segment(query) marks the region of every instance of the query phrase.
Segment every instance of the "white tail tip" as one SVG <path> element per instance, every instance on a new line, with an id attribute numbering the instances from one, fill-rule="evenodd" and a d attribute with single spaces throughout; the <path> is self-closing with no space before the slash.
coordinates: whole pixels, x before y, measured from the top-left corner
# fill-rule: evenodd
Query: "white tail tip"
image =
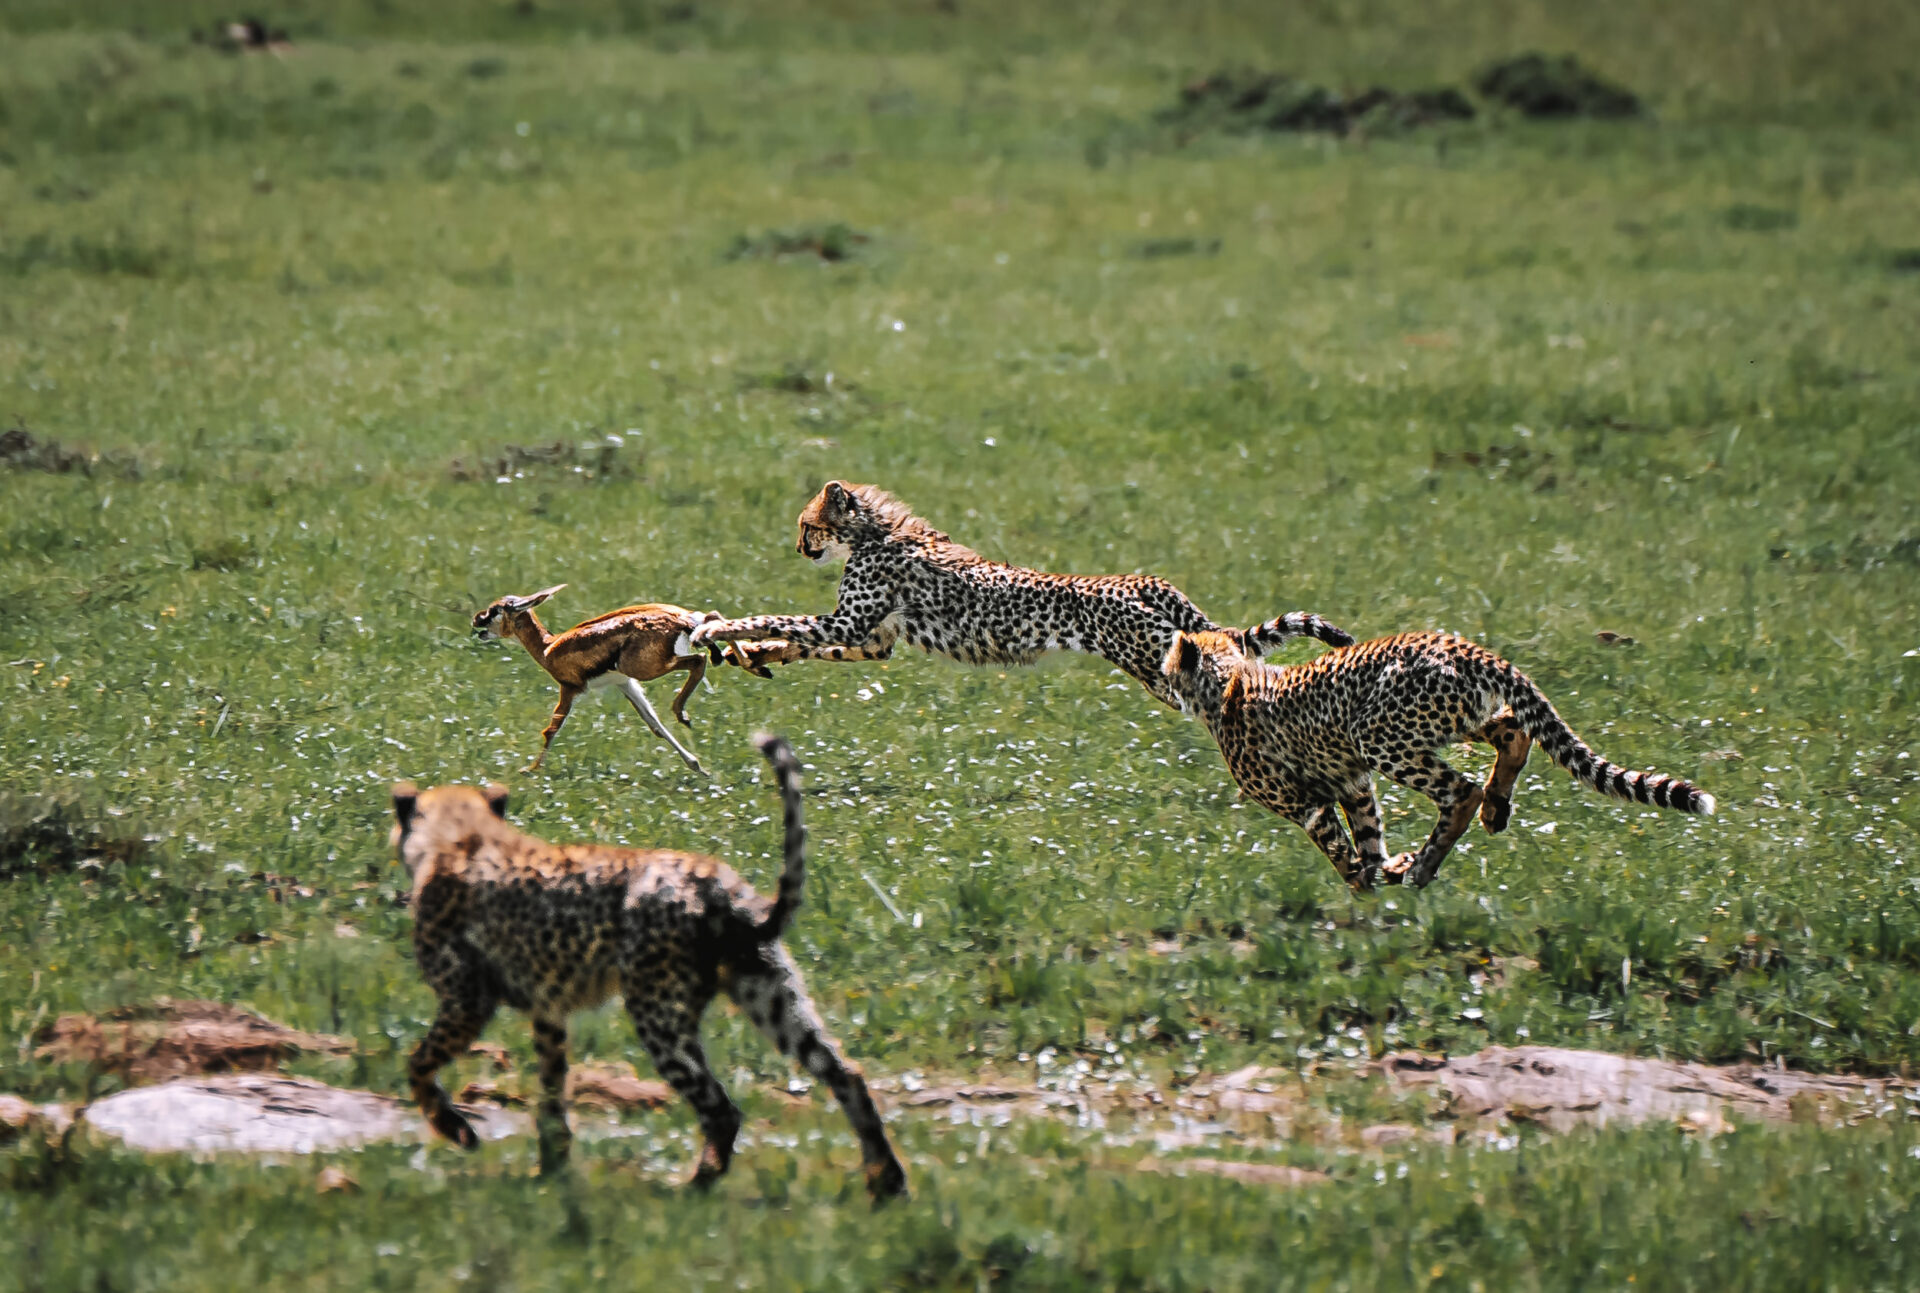
<path id="1" fill-rule="evenodd" d="M 1711 794 L 1704 792 L 1699 792 L 1699 812 L 1703 815 L 1714 815 L 1717 811 L 1717 799 Z"/>

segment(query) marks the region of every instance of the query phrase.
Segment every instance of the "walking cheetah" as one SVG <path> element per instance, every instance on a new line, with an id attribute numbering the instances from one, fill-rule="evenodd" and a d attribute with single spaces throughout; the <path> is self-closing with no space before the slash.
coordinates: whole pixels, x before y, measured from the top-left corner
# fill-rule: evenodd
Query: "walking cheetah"
<path id="1" fill-rule="evenodd" d="M 1226 633 L 1246 651 L 1259 655 L 1296 636 L 1310 636 L 1340 646 L 1354 638 L 1317 615 L 1292 612 L 1249 630 L 1222 629 L 1168 581 L 1150 575 L 1076 576 L 1040 572 L 986 560 L 912 514 L 902 503 L 874 486 L 830 481 L 800 514 L 797 550 L 817 564 L 846 560 L 835 611 L 828 616 L 762 615 L 703 623 L 690 636 L 694 648 L 725 640 L 786 638 L 786 653 L 757 653 L 760 659 L 784 663 L 807 658 L 843 661 L 886 659 L 901 636 L 911 644 L 968 664 L 1026 665 L 1053 650 L 1089 653 L 1109 660 L 1169 706 L 1176 706 L 1160 667 L 1177 631 Z"/>
<path id="2" fill-rule="evenodd" d="M 1280 669 L 1248 658 L 1232 635 L 1182 632 L 1165 658 L 1164 669 L 1179 703 L 1206 723 L 1243 793 L 1302 827 L 1354 890 L 1370 890 L 1383 871 L 1388 882 L 1428 885 L 1477 810 L 1485 830 L 1498 833 L 1509 823 L 1513 787 L 1535 741 L 1576 779 L 1604 794 L 1690 813 L 1713 814 L 1715 797 L 1686 782 L 1657 773 L 1630 772 L 1601 758 L 1571 731 L 1536 685 L 1507 661 L 1468 639 L 1437 632 L 1406 633 L 1331 651 L 1300 665 Z M 1431 798 L 1441 813 L 1423 847 L 1388 860 L 1370 777 L 1375 770 Z M 1432 752 L 1464 738 L 1485 742 L 1498 752 L 1484 788 L 1472 784 Z M 1336 807 L 1346 815 L 1352 840 L 1339 824 Z"/>
<path id="3" fill-rule="evenodd" d="M 718 859 L 691 853 L 542 842 L 505 823 L 506 788 L 395 786 L 393 844 L 412 874 L 416 953 L 424 976 L 439 998 L 438 1017 L 409 1059 L 412 1094 L 436 1131 L 470 1149 L 477 1137 L 436 1080 L 439 1069 L 469 1048 L 502 1002 L 530 1014 L 543 1091 L 538 1120 L 542 1172 L 557 1170 L 567 1159 L 571 1139 L 564 1107 L 567 1016 L 619 993 L 659 1074 L 694 1107 L 706 1140 L 691 1184 L 705 1188 L 728 1170 L 741 1115 L 709 1070 L 699 1036 L 699 1020 L 717 990 L 724 990 L 778 1049 L 832 1089 L 862 1145 L 868 1190 L 876 1201 L 905 1192 L 906 1179 L 866 1085 L 824 1028 L 791 956 L 778 940 L 802 898 L 805 842 L 797 761 L 784 739 L 761 735 L 755 740 L 775 770 L 784 809 L 784 867 L 771 903 Z"/>

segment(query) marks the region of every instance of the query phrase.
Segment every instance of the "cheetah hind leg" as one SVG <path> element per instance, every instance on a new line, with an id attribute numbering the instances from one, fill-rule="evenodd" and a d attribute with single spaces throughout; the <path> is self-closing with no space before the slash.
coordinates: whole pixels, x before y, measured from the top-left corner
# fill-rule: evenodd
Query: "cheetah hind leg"
<path id="1" fill-rule="evenodd" d="M 846 1062 L 810 1000 L 790 955 L 777 943 L 762 948 L 748 964 L 738 966 L 730 989 L 733 999 L 777 1049 L 831 1089 L 862 1145 L 867 1190 L 875 1206 L 907 1193 L 907 1177 L 886 1135 L 884 1123 L 858 1068 Z"/>
<path id="2" fill-rule="evenodd" d="M 728 1171 L 742 1115 L 712 1073 L 698 1035 L 699 1012 L 680 1000 L 663 1000 L 656 994 L 649 998 L 644 984 L 629 984 L 625 997 L 638 1034 L 661 1077 L 693 1107 L 706 1140 L 695 1172 L 688 1183 L 691 1188 L 705 1190 Z"/>
<path id="3" fill-rule="evenodd" d="M 1387 882 L 1424 887 L 1431 882 L 1457 840 L 1464 833 L 1483 801 L 1483 791 L 1429 751 L 1410 757 L 1397 755 L 1376 765 L 1387 777 L 1430 798 L 1440 810 L 1440 818 L 1420 850 L 1397 855 L 1387 866 Z"/>
<path id="4" fill-rule="evenodd" d="M 1505 830 L 1510 820 L 1514 788 L 1529 756 L 1532 740 L 1520 726 L 1511 710 L 1503 709 L 1471 736 L 1495 748 L 1496 759 L 1483 790 L 1480 819 L 1485 831 L 1495 835 Z"/>

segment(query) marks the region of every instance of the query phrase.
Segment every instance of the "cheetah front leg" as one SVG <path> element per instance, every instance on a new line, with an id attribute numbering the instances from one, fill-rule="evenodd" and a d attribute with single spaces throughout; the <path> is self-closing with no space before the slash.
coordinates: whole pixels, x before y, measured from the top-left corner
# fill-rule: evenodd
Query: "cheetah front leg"
<path id="1" fill-rule="evenodd" d="M 1355 892 L 1370 891 L 1374 886 L 1374 876 L 1370 870 L 1362 865 L 1359 857 L 1341 825 L 1337 806 L 1330 803 L 1315 806 L 1293 818 L 1326 856 L 1340 878 Z"/>
<path id="2" fill-rule="evenodd" d="M 1388 883 L 1406 883 L 1422 888 L 1431 882 L 1451 849 L 1470 824 L 1485 798 L 1481 789 L 1429 751 L 1410 756 L 1394 752 L 1378 759 L 1374 766 L 1393 780 L 1429 797 L 1440 810 L 1440 817 L 1428 838 L 1417 852 L 1401 853 L 1386 865 Z"/>
<path id="3" fill-rule="evenodd" d="M 572 1136 L 567 1119 L 565 1088 L 568 1070 L 567 1029 L 565 1020 L 536 1016 L 531 1021 L 542 1095 L 537 1114 L 540 1174 L 545 1176 L 563 1169 L 569 1159 Z"/>
<path id="4" fill-rule="evenodd" d="M 1532 741 L 1509 709 L 1503 709 L 1471 736 L 1490 745 L 1496 750 L 1496 760 L 1484 788 L 1480 817 L 1483 826 L 1490 835 L 1502 832 L 1509 824 L 1514 788 L 1530 754 Z"/>
<path id="5" fill-rule="evenodd" d="M 1370 783 L 1363 783 L 1359 788 L 1343 796 L 1340 803 L 1360 859 L 1360 868 L 1367 881 L 1363 888 L 1372 889 L 1382 876 L 1387 865 L 1380 811 Z"/>
<path id="6" fill-rule="evenodd" d="M 476 993 L 470 996 L 443 996 L 435 1022 L 409 1058 L 409 1073 L 412 1097 L 435 1131 L 465 1149 L 476 1149 L 479 1139 L 466 1118 L 455 1108 L 438 1079 L 438 1071 L 453 1059 L 465 1053 L 494 1014 L 497 1004 L 493 999 Z"/>

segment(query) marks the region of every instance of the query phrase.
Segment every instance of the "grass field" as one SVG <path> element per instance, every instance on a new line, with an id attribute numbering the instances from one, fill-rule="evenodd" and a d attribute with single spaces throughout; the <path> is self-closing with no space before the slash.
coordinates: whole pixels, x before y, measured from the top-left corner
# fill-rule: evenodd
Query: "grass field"
<path id="1" fill-rule="evenodd" d="M 1920 156 L 1909 70 L 1915 19 L 1868 4 L 1437 6 L 1100 8 L 625 5 L 289 8 L 289 57 L 226 57 L 185 37 L 212 9 L 17 2 L 0 19 L 0 416 L 37 446 L 0 464 L 0 1090 L 73 1099 L 98 1082 L 33 1058 L 33 1031 L 56 1015 L 168 995 L 227 999 L 361 1044 L 317 1075 L 393 1091 L 429 1015 L 385 843 L 390 781 L 511 780 L 517 821 L 540 834 L 710 849 L 770 883 L 776 810 L 747 733 L 782 730 L 808 763 L 815 866 L 792 946 L 836 1032 L 870 1072 L 1011 1072 L 1078 1047 L 1165 1084 L 1254 1062 L 1300 1067 L 1332 1120 L 1378 1114 L 1351 1067 L 1382 1050 L 1532 1042 L 1850 1072 L 1908 1073 L 1920 1059 L 1920 615 Z M 710 1201 L 673 1193 L 692 1120 L 659 1114 L 657 1136 L 584 1143 L 571 1181 L 529 1182 L 530 1148 L 357 1155 L 362 1195 L 315 1201 L 307 1167 L 149 1162 L 99 1151 L 53 1175 L 23 1152 L 1 1159 L 0 1261 L 34 1287 L 573 1287 L 592 1277 L 771 1287 L 1790 1287 L 1911 1287 L 1920 1141 L 1906 1126 L 1751 1128 L 1702 1146 L 1658 1127 L 1380 1157 L 1308 1138 L 1273 1152 L 1337 1178 L 1308 1193 L 1141 1174 L 1096 1131 L 899 1124 L 918 1197 L 876 1219 L 860 1203 L 843 1122 L 822 1102 L 789 1145 L 766 1137 Z M 644 599 L 743 613 L 830 608 L 835 578 L 792 553 L 794 514 L 831 477 L 877 481 L 983 554 L 1051 569 L 1162 573 L 1224 623 L 1310 608 L 1364 636 L 1435 626 L 1479 636 L 1528 671 L 1603 754 L 1697 780 L 1721 799 L 1716 819 L 1658 815 L 1579 791 L 1536 756 L 1506 836 L 1472 835 L 1429 891 L 1350 898 L 1300 831 L 1239 801 L 1207 734 L 1084 657 L 1002 674 L 904 652 L 883 666 L 793 666 L 766 683 L 729 670 L 690 706 L 712 781 L 692 776 L 621 706 L 578 710 L 540 774 L 524 778 L 553 689 L 519 648 L 472 641 L 465 619 L 493 597 L 567 580 L 549 624 Z M 1649 100 L 1641 121 L 1531 123 L 1503 115 L 1385 137 L 1186 135 L 1155 118 L 1186 78 L 1232 62 L 1289 69 L 1333 85 L 1462 83 L 1489 57 L 1569 48 Z M 717 1071 L 784 1082 L 788 1071 L 738 1017 L 716 1009 L 707 1027 Z M 640 1059 L 622 1016 L 580 1018 L 579 1054 Z M 1391 847 L 1425 835 L 1430 807 L 1385 787 Z M 504 1014 L 488 1033 L 528 1061 L 525 1024 Z M 841 259 L 767 251 L 823 232 Z"/>

